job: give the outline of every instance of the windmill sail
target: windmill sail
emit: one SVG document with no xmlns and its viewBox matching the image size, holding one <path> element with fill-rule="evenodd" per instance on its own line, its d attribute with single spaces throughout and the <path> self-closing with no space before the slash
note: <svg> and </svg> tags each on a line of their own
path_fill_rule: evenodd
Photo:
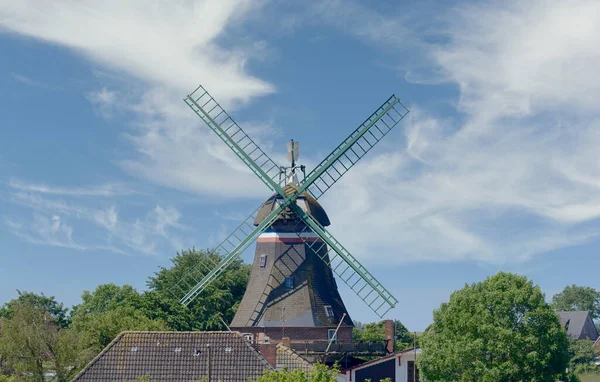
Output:
<svg viewBox="0 0 600 382">
<path fill-rule="evenodd" d="M 229 148 L 273 191 L 281 192 L 279 178 L 280 168 L 239 126 L 233 119 L 208 92 L 201 85 L 184 99 L 186 103 Z"/>
<path fill-rule="evenodd" d="M 303 230 L 298 230 L 296 233 L 299 238 L 332 269 L 335 274 L 353 291 L 381 318 L 398 303 L 397 299 L 345 248 L 320 223 L 304 212 L 301 208 L 294 206 L 294 211 L 302 220 L 306 225 Z M 315 232 L 323 241 L 307 240 L 307 233 Z"/>
<path fill-rule="evenodd" d="M 262 218 L 260 224 L 254 224 L 260 207 L 235 230 L 217 249 L 223 256 L 222 261 L 213 267 L 200 264 L 191 271 L 176 285 L 175 289 L 189 290 L 179 302 L 187 305 L 226 269 L 233 259 L 243 251 L 285 211 L 291 211 L 302 220 L 304 226 L 297 232 L 302 240 L 302 234 L 308 231 L 319 236 L 319 241 L 303 242 L 313 251 L 380 317 L 397 304 L 397 300 L 317 221 L 303 211 L 296 203 L 296 199 L 302 196 L 319 198 L 391 130 L 409 111 L 394 94 L 387 100 L 311 172 L 300 186 L 285 185 L 280 179 L 281 169 L 248 136 L 203 87 L 199 87 L 183 100 L 219 137 L 271 190 L 276 192 L 277 197 L 273 199 L 277 204 L 268 216 Z M 288 144 L 288 158 L 293 164 L 299 157 L 299 143 L 293 141 Z"/>
<path fill-rule="evenodd" d="M 224 272 L 236 257 L 252 244 L 259 234 L 271 224 L 283 210 L 285 206 L 279 205 L 255 228 L 254 223 L 260 207 L 256 210 L 237 227 L 215 250 L 222 256 L 222 261 L 217 264 L 198 264 L 193 268 L 171 288 L 171 293 L 179 299 L 181 304 L 187 305 L 213 281 Z"/>
<path fill-rule="evenodd" d="M 386 135 L 410 112 L 399 100 L 397 96 L 393 95 L 373 113 L 319 164 L 307 175 L 305 183 L 299 190 L 301 192 L 307 188 L 313 196 L 318 199 Z"/>
</svg>

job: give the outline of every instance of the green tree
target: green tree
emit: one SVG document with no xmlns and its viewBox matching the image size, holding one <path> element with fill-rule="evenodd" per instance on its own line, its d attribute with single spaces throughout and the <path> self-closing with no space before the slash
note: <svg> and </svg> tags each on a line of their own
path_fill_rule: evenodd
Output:
<svg viewBox="0 0 600 382">
<path fill-rule="evenodd" d="M 307 373 L 299 369 L 275 371 L 268 371 L 257 379 L 256 382 L 331 382 L 335 382 L 340 369 L 336 364 L 334 367 L 330 368 L 323 364 L 317 363 Z"/>
<path fill-rule="evenodd" d="M 213 282 L 187 307 L 181 306 L 177 300 L 189 290 L 181 289 L 173 295 L 175 285 L 196 266 L 205 266 L 209 269 L 222 260 L 222 256 L 213 250 L 197 250 L 193 248 L 179 253 L 171 260 L 173 265 L 169 268 L 163 267 L 150 278 L 147 283 L 149 290 L 144 296 L 144 308 L 149 317 L 160 319 L 166 322 L 172 330 L 224 330 L 221 320 L 231 322 L 245 291 L 249 276 L 250 265 L 245 265 L 241 259 L 234 260 L 220 276 Z"/>
<path fill-rule="evenodd" d="M 600 319 L 600 291 L 590 287 L 584 287 L 573 285 L 565 287 L 563 291 L 553 296 L 552 303 L 553 308 L 558 311 L 589 311 L 592 319 L 596 320 Z"/>
<path fill-rule="evenodd" d="M 600 374 L 600 367 L 593 362 L 597 355 L 594 350 L 593 342 L 588 340 L 570 340 L 569 351 L 571 357 L 569 365 L 569 369 L 578 374 Z"/>
<path fill-rule="evenodd" d="M 84 315 L 100 313 L 104 313 L 119 307 L 129 306 L 136 307 L 141 306 L 142 297 L 132 286 L 128 285 L 118 286 L 112 283 L 100 285 L 92 292 L 88 291 L 84 291 L 82 295 L 82 303 L 73 307 L 72 316 L 79 315 Z"/>
<path fill-rule="evenodd" d="M 143 308 L 143 297 L 130 285 L 119 286 L 112 284 L 105 284 L 97 287 L 93 292 L 85 291 L 82 296 L 82 303 L 73 308 L 71 327 L 87 339 L 88 345 L 96 351 L 100 351 L 107 345 L 122 331 L 136 330 L 159 331 L 168 329 L 167 325 L 161 320 L 148 317 Z"/>
<path fill-rule="evenodd" d="M 46 311 L 52 318 L 56 324 L 62 328 L 68 327 L 69 322 L 68 313 L 68 309 L 64 307 L 62 303 L 57 302 L 53 296 L 48 297 L 43 294 L 37 294 L 30 292 L 24 292 L 17 290 L 18 294 L 17 298 L 10 301 L 0 307 L 0 318 L 8 318 L 16 305 L 27 303 L 39 309 Z"/>
<path fill-rule="evenodd" d="M 385 321 L 381 321 L 376 323 L 368 323 L 364 324 L 359 322 L 359 326 L 355 324 L 352 334 L 354 341 L 377 342 L 381 342 L 385 341 Z M 406 327 L 399 321 L 395 319 L 396 349 L 398 350 L 402 350 L 413 347 L 414 335 L 408 331 Z"/>
<path fill-rule="evenodd" d="M 563 376 L 569 361 L 567 333 L 560 327 L 557 315 L 545 301 L 542 291 L 525 277 L 501 272 L 481 282 L 469 285 L 451 294 L 449 302 L 441 305 L 434 313 L 433 327 L 421 337 L 422 352 L 418 362 L 423 375 L 429 381 L 553 381 Z"/>
<path fill-rule="evenodd" d="M 592 363 L 592 362 L 596 356 L 593 347 L 593 342 L 588 340 L 570 340 L 569 349 L 569 353 L 571 354 L 570 365 L 571 368 L 575 368 L 577 365 L 586 364 Z"/>
<path fill-rule="evenodd" d="M 44 372 L 55 372 L 58 382 L 69 381 L 91 356 L 91 352 L 74 332 L 70 329 L 65 329 L 60 327 L 58 318 L 51 312 L 36 304 L 34 299 L 23 299 L 18 301 L 12 301 L 10 305 L 10 314 L 3 320 L 0 330 L 0 354 L 5 368 L 12 371 L 14 376 L 21 380 L 24 375 L 30 380 L 44 381 Z"/>
</svg>

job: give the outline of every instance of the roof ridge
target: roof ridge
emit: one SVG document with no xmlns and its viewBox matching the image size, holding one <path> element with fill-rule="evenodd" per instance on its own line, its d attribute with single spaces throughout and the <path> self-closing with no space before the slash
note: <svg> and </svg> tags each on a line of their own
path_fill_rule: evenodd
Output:
<svg viewBox="0 0 600 382">
<path fill-rule="evenodd" d="M 134 334 L 132 333 L 140 334 L 188 334 L 196 333 L 219 334 L 226 334 L 233 333 L 240 334 L 240 332 L 238 331 L 205 331 L 198 330 L 194 331 L 124 331 L 119 334 Z"/>
<path fill-rule="evenodd" d="M 269 363 L 255 347 L 250 344 L 251 343 L 244 338 L 243 338 L 239 332 L 235 332 L 239 334 L 239 338 L 251 351 L 255 353 L 259 356 L 262 363 L 270 370 L 274 370 L 273 366 Z"/>
<path fill-rule="evenodd" d="M 105 354 L 118 342 L 119 342 L 122 337 L 127 333 L 127 331 L 123 331 L 118 334 L 109 344 L 104 347 L 101 352 L 97 355 L 70 381 L 75 381 L 79 378 L 86 372 Z"/>
<path fill-rule="evenodd" d="M 286 346 L 281 343 L 278 343 L 276 347 L 277 349 L 282 348 L 289 354 L 306 362 L 310 364 L 313 364 L 313 362 L 311 362 L 305 358 L 289 347 Z"/>
</svg>

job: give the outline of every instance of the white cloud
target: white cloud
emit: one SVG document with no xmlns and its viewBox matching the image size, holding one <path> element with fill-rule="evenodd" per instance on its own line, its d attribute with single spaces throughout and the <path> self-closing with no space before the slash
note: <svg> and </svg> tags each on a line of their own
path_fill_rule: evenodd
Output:
<svg viewBox="0 0 600 382">
<path fill-rule="evenodd" d="M 135 191 L 121 184 L 108 183 L 95 186 L 85 186 L 61 187 L 30 183 L 18 179 L 12 178 L 8 183 L 11 188 L 23 191 L 43 194 L 69 196 L 90 196 L 109 197 L 121 195 L 128 195 L 136 193 Z"/>
<path fill-rule="evenodd" d="M 469 113 L 492 118 L 526 115 L 542 111 L 550 112 L 552 107 L 560 108 L 562 112 L 597 111 L 600 82 L 595 74 L 600 61 L 600 51 L 597 37 L 600 33 L 600 6 L 599 2 L 578 0 L 566 2 L 555 1 L 544 3 L 509 2 L 496 6 L 483 5 L 460 8 L 447 18 L 453 20 L 450 25 L 451 43 L 433 50 L 433 57 L 450 79 L 461 86 L 461 108 Z"/>
<path fill-rule="evenodd" d="M 413 108 L 409 121 L 405 121 L 406 146 L 404 150 L 367 158 L 347 175 L 323 202 L 332 216 L 332 230 L 358 255 L 373 262 L 442 261 L 465 259 L 499 263 L 527 260 L 536 254 L 597 239 L 600 214 L 600 163 L 596 152 L 600 142 L 600 78 L 596 74 L 600 61 L 600 44 L 596 43 L 600 30 L 600 3 L 573 1 L 538 4 L 517 1 L 508 6 L 480 5 L 463 7 L 448 15 L 448 44 L 430 46 L 430 56 L 447 81 L 458 83 L 460 91 L 459 109 L 463 114 L 459 120 L 439 120 L 428 116 L 426 111 Z"/>
<path fill-rule="evenodd" d="M 48 86 L 47 84 L 34 80 L 26 76 L 19 74 L 15 73 L 11 73 L 11 77 L 16 81 L 29 86 L 34 87 L 47 88 Z"/>
<path fill-rule="evenodd" d="M 154 255 L 169 253 L 190 244 L 190 239 L 182 234 L 190 229 L 180 222 L 181 214 L 175 207 L 157 205 L 143 216 L 136 218 L 121 217 L 115 204 L 102 208 L 91 208 L 74 201 L 56 199 L 56 194 L 50 199 L 45 191 L 35 192 L 18 191 L 11 194 L 10 201 L 34 211 L 34 222 L 19 220 L 8 216 L 4 218 L 5 225 L 12 233 L 26 242 L 45 245 L 58 246 L 80 250 L 106 250 L 121 254 L 136 253 Z M 82 228 L 78 241 L 73 238 L 73 224 Z M 59 193 L 72 199 L 80 195 L 80 193 Z M 66 224 L 64 219 L 68 219 L 72 224 Z M 92 228 L 87 227 L 91 222 Z"/>
<path fill-rule="evenodd" d="M 240 17 L 253 8 L 253 3 L 239 0 L 193 1 L 155 1 L 150 4 L 142 0 L 125 2 L 113 0 L 99 2 L 89 1 L 42 3 L 33 1 L 3 2 L 0 6 L 0 25 L 10 31 L 66 46 L 84 54 L 95 61 L 138 78 L 160 84 L 166 84 L 182 92 L 189 91 L 194 82 L 193 78 L 203 78 L 206 85 L 225 101 L 247 101 L 251 97 L 273 91 L 269 84 L 244 74 L 244 57 L 234 50 L 227 51 L 214 44 L 214 39 L 222 33 L 228 22 Z"/>
<path fill-rule="evenodd" d="M 15 235 L 28 242 L 35 244 L 40 244 L 82 250 L 86 247 L 73 241 L 72 237 L 73 229 L 70 225 L 64 223 L 59 215 L 46 216 L 35 213 L 33 222 L 19 222 L 6 217 L 4 218 L 6 226 L 10 228 Z"/>
<path fill-rule="evenodd" d="M 118 214 L 114 205 L 106 209 L 102 209 L 96 210 L 93 214 L 93 218 L 96 223 L 104 227 L 112 233 L 114 233 L 118 220 Z"/>
<path fill-rule="evenodd" d="M 223 47 L 214 41 L 224 34 L 227 27 L 239 21 L 264 3 L 240 0 L 155 1 L 150 4 L 144 1 L 88 1 L 60 2 L 40 4 L 34 1 L 0 2 L 0 28 L 12 32 L 68 47 L 111 72 L 111 82 L 123 78 L 123 89 L 109 89 L 105 87 L 87 93 L 87 98 L 98 107 L 99 114 L 104 117 L 113 117 L 116 106 L 136 112 L 139 118 L 127 135 L 134 149 L 130 157 L 118 159 L 124 170 L 133 175 L 172 188 L 221 196 L 250 196 L 265 195 L 262 186 L 231 152 L 222 153 L 222 145 L 181 100 L 187 94 L 200 82 L 229 110 L 256 97 L 274 92 L 272 85 L 248 74 L 245 68 L 247 60 L 261 57 L 247 47 L 251 45 L 256 46 L 263 52 L 268 50 L 264 41 L 253 42 L 248 37 L 238 46 Z M 135 86 L 131 86 L 131 79 L 137 80 Z M 83 25 L 86 33 L 80 33 Z"/>
<path fill-rule="evenodd" d="M 88 92 L 85 96 L 97 109 L 98 114 L 107 119 L 113 117 L 118 96 L 118 92 L 108 90 L 105 86 L 99 90 Z"/>
</svg>

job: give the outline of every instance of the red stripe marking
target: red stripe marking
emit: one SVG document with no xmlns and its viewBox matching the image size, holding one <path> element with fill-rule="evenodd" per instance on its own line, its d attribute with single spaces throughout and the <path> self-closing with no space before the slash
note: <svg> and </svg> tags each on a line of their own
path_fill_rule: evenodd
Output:
<svg viewBox="0 0 600 382">
<path fill-rule="evenodd" d="M 256 242 L 273 242 L 294 243 L 299 243 L 308 242 L 323 241 L 319 238 L 292 238 L 270 237 L 262 237 L 264 238 L 259 237 Z"/>
</svg>

